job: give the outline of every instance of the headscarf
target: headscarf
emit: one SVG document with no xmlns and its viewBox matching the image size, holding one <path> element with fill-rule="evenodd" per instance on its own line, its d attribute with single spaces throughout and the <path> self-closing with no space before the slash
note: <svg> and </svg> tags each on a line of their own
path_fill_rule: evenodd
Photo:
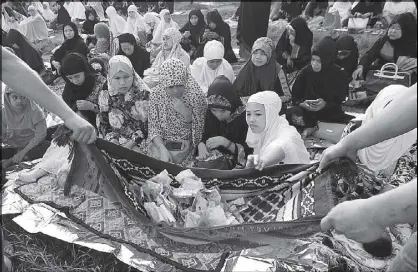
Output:
<svg viewBox="0 0 418 272">
<path fill-rule="evenodd" d="M 123 33 L 125 26 L 126 22 L 124 18 L 119 15 L 118 15 L 116 10 L 113 6 L 109 6 L 106 10 L 106 14 L 108 15 L 109 19 L 110 30 L 113 34 L 114 37 L 116 37 Z"/>
<path fill-rule="evenodd" d="M 29 99 L 25 107 L 20 110 L 17 109 L 12 106 L 10 98 L 10 94 L 14 91 L 8 87 L 6 87 L 3 97 L 4 105 L 2 111 L 2 122 L 3 126 L 7 128 L 7 139 L 3 139 L 3 141 L 16 147 L 24 147 L 28 142 L 28 138 L 33 138 L 34 132 L 34 126 L 41 121 L 45 119 L 43 111 L 39 106 Z M 9 143 L 8 139 L 9 140 L 14 143 Z"/>
<path fill-rule="evenodd" d="M 38 15 L 38 12 L 34 5 L 29 5 L 28 7 L 28 11 L 31 11 L 32 10 L 37 12 Z"/>
<path fill-rule="evenodd" d="M 300 17 L 295 17 L 290 23 L 290 24 L 295 31 L 296 33 L 295 39 L 295 43 L 300 46 L 306 46 L 310 48 L 312 47 L 313 35 L 312 31 L 309 29 L 306 20 Z"/>
<path fill-rule="evenodd" d="M 191 66 L 191 73 L 198 83 L 202 90 L 206 93 L 209 87 L 217 76 L 223 75 L 227 77 L 232 84 L 234 80 L 234 74 L 232 66 L 223 58 L 224 54 L 224 48 L 221 42 L 213 40 L 206 43 L 204 50 L 204 57 L 199 58 L 195 60 Z M 221 58 L 222 62 L 215 71 L 208 67 L 207 61 Z"/>
<path fill-rule="evenodd" d="M 153 35 L 155 35 L 155 31 L 156 31 L 160 23 L 160 19 L 153 13 L 155 12 L 147 12 L 144 16 L 144 20 L 146 24 L 148 24 L 152 22 L 154 22 Z"/>
<path fill-rule="evenodd" d="M 133 19 L 128 15 L 127 21 L 124 29 L 124 33 L 128 33 L 132 34 L 136 37 L 138 37 L 138 32 L 142 31 L 146 31 L 146 26 L 143 16 L 138 13 L 137 8 L 135 5 L 130 5 L 128 8 L 128 14 L 129 12 L 133 12 L 136 14 L 135 19 Z"/>
<path fill-rule="evenodd" d="M 364 148 L 357 153 L 362 164 L 363 164 L 373 171 L 377 171 L 384 170 L 391 166 L 395 162 L 417 141 L 417 128 L 404 134 L 382 142 L 370 147 Z M 362 126 L 373 120 L 373 118 L 377 117 L 388 104 L 404 92 L 408 92 L 410 90 L 406 87 L 401 85 L 391 85 L 381 90 L 375 99 L 366 111 L 364 120 Z"/>
<path fill-rule="evenodd" d="M 133 75 L 134 78 L 132 86 L 130 90 L 137 90 L 150 91 L 149 87 L 148 87 L 135 71 L 133 66 L 129 59 L 125 56 L 119 55 L 115 55 L 109 60 L 108 73 L 107 81 L 108 83 L 108 88 L 110 96 L 118 95 L 117 90 L 112 90 L 111 82 L 112 82 L 114 76 L 120 71 L 122 71 L 130 75 Z"/>
<path fill-rule="evenodd" d="M 337 58 L 336 63 L 338 65 L 346 71 L 350 78 L 352 74 L 357 67 L 358 63 L 359 53 L 357 45 L 353 37 L 349 35 L 342 35 L 336 42 L 337 50 L 350 50 L 351 54 L 347 57 L 341 60 Z"/>
<path fill-rule="evenodd" d="M 66 82 L 64 90 L 62 95 L 63 99 L 72 109 L 76 110 L 77 108 L 76 104 L 77 100 L 85 100 L 93 91 L 95 83 L 94 71 L 84 56 L 78 53 L 70 53 L 64 58 L 62 62 L 62 66 L 60 71 L 65 82 Z M 81 86 L 78 86 L 72 83 L 66 76 L 71 75 L 81 72 L 85 72 L 85 80 Z"/>
<path fill-rule="evenodd" d="M 82 38 L 80 37 L 78 28 L 75 23 L 71 22 L 67 23 L 68 24 L 63 25 L 63 29 L 64 43 L 61 45 L 64 46 L 68 49 L 66 50 L 73 50 L 77 44 L 80 39 L 82 40 Z M 65 37 L 64 30 L 66 26 L 70 26 L 73 29 L 74 33 L 74 37 L 70 39 L 68 39 Z"/>
<path fill-rule="evenodd" d="M 92 58 L 89 62 L 89 63 L 94 71 L 97 73 L 99 73 L 104 76 L 105 76 L 107 72 L 106 70 L 106 66 L 103 60 L 99 58 Z M 98 67 L 99 65 L 100 67 L 100 68 Z"/>
<path fill-rule="evenodd" d="M 224 109 L 230 111 L 232 115 L 239 107 L 243 107 L 242 101 L 241 101 L 228 78 L 223 75 L 220 75 L 214 79 L 208 90 L 207 96 L 208 104 L 208 109 L 217 108 Z"/>
<path fill-rule="evenodd" d="M 65 8 L 64 3 L 60 2 L 56 3 L 61 7 L 58 9 L 57 22 L 59 24 L 66 24 L 70 22 L 71 22 L 71 17 L 67 9 Z"/>
<path fill-rule="evenodd" d="M 182 28 L 180 31 L 181 32 L 189 31 L 193 37 L 199 37 L 200 34 L 205 27 L 206 24 L 205 23 L 204 16 L 200 9 L 193 9 L 195 10 L 191 10 L 188 17 L 188 21 L 186 23 Z M 198 17 L 198 22 L 196 26 L 195 26 L 191 24 L 190 20 L 193 15 Z"/>
<path fill-rule="evenodd" d="M 262 158 L 269 152 L 271 152 L 271 143 L 280 141 L 282 143 L 281 147 L 285 155 L 285 159 L 282 161 L 286 164 L 291 164 L 310 163 L 309 155 L 299 134 L 295 128 L 289 125 L 285 117 L 278 115 L 282 107 L 282 102 L 278 94 L 272 91 L 262 91 L 250 96 L 248 103 L 256 103 L 264 105 L 266 122 L 264 131 L 255 135 L 249 127 L 247 134 L 247 141 L 248 146 L 254 149 L 254 154 L 258 155 Z"/>
<path fill-rule="evenodd" d="M 74 3 L 71 1 L 68 2 L 66 1 L 63 6 L 65 7 L 68 12 L 68 13 L 72 19 L 74 16 Z"/>
<path fill-rule="evenodd" d="M 312 55 L 315 55 L 321 58 L 321 69 L 320 73 L 322 74 L 335 63 L 337 58 L 337 47 L 336 42 L 334 42 L 330 36 L 326 36 L 315 45 L 312 50 Z"/>
<path fill-rule="evenodd" d="M 168 28 L 173 28 L 177 30 L 180 28 L 176 22 L 175 22 L 171 19 L 169 23 L 166 23 L 164 19 L 164 15 L 171 12 L 168 11 L 170 10 L 164 9 L 160 12 L 160 22 L 154 33 L 152 42 L 157 44 L 161 44 L 162 42 L 163 36 L 165 32 Z"/>
<path fill-rule="evenodd" d="M 143 77 L 144 71 L 150 67 L 150 53 L 145 50 L 145 49 L 140 47 L 137 43 L 135 38 L 133 34 L 129 33 L 124 33 L 118 37 L 119 43 L 119 50 L 117 54 L 118 55 L 123 55 L 128 57 L 132 64 L 136 72 L 139 76 Z M 122 43 L 128 43 L 134 46 L 134 52 L 129 56 L 126 55 L 121 46 Z"/>
<path fill-rule="evenodd" d="M 4 40 L 5 46 L 10 46 L 15 52 L 15 54 L 31 67 L 35 71 L 39 72 L 45 69 L 44 63 L 40 53 L 29 41 L 25 36 L 15 29 L 10 29 Z M 12 45 L 16 44 L 20 48 L 16 48 Z"/>
<path fill-rule="evenodd" d="M 251 56 L 247 61 L 244 66 L 240 70 L 234 83 L 240 97 L 245 97 L 262 90 L 274 90 L 278 74 L 276 61 L 275 46 L 273 42 L 270 38 L 265 37 L 261 37 L 254 42 L 251 53 L 252 54 L 257 50 L 261 50 L 267 55 L 268 59 L 267 63 L 261 67 L 257 67 L 252 63 Z"/>
<path fill-rule="evenodd" d="M 417 33 L 416 35 L 417 27 L 417 23 L 415 18 L 412 13 L 408 12 L 408 13 L 399 14 L 393 19 L 389 27 L 398 22 L 402 30 L 402 37 L 397 40 L 392 40 L 388 38 L 389 43 L 394 47 L 395 53 L 395 59 L 400 56 L 406 56 L 416 58 L 417 56 Z"/>
<path fill-rule="evenodd" d="M 111 37 L 109 28 L 107 25 L 107 24 L 100 22 L 101 23 L 97 23 L 94 27 L 94 34 L 96 37 L 97 38 L 105 38 L 107 39 L 107 43 L 106 41 L 101 41 L 97 40 L 96 49 L 97 52 L 99 53 L 103 53 L 110 49 Z"/>
<path fill-rule="evenodd" d="M 92 7 L 95 11 L 99 18 L 101 20 L 105 19 L 104 11 L 103 9 L 102 2 L 98 1 L 93 2 L 89 1 L 88 1 L 86 5 Z"/>
<path fill-rule="evenodd" d="M 56 16 L 52 10 L 50 9 L 49 4 L 48 2 L 43 2 L 43 6 L 46 6 L 46 10 L 44 7 L 42 10 L 42 16 L 43 16 L 45 20 L 49 21 L 53 21 L 54 20 Z"/>
<path fill-rule="evenodd" d="M 168 55 L 166 55 L 166 51 L 162 50 L 158 53 L 153 63 L 153 67 L 157 68 L 161 66 L 163 62 L 169 59 L 174 58 L 180 59 L 184 56 L 188 56 L 188 55 L 182 48 L 180 43 L 181 41 L 182 36 L 178 29 L 174 28 L 169 28 L 164 31 L 163 36 L 168 36 L 172 39 L 173 43 L 173 47 Z"/>
<path fill-rule="evenodd" d="M 100 21 L 94 9 L 92 8 L 88 8 L 87 10 L 86 8 L 85 15 L 86 19 L 83 24 L 83 29 L 85 34 L 94 34 L 94 27 L 97 23 L 101 22 Z M 88 19 L 91 13 L 92 15 L 93 13 L 94 18 L 92 21 Z"/>
<path fill-rule="evenodd" d="M 85 14 L 85 10 L 86 10 L 83 3 L 79 2 L 80 1 L 76 1 L 74 2 L 73 3 L 73 13 L 72 18 L 77 19 L 84 20 L 86 19 Z"/>
</svg>

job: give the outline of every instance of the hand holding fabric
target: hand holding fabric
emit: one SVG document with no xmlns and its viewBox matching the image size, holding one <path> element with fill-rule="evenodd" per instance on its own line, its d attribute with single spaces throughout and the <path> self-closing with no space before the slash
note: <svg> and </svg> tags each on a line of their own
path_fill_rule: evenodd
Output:
<svg viewBox="0 0 418 272">
<path fill-rule="evenodd" d="M 216 136 L 211 138 L 206 141 L 206 146 L 211 150 L 215 149 L 222 146 L 225 147 L 229 144 L 229 140 L 228 140 L 224 137 L 220 136 Z"/>
<path fill-rule="evenodd" d="M 16 164 L 20 163 L 23 159 L 25 155 L 23 152 L 19 152 L 13 156 L 12 159 L 13 163 Z"/>
<path fill-rule="evenodd" d="M 64 121 L 65 126 L 72 130 L 74 132 L 71 136 L 72 139 L 76 141 L 89 144 L 93 143 L 96 139 L 96 132 L 93 126 L 87 121 L 75 113 L 66 119 Z"/>
<path fill-rule="evenodd" d="M 326 107 L 326 102 L 321 98 L 315 101 L 310 105 L 313 110 L 314 111 L 316 112 L 321 110 Z"/>
<path fill-rule="evenodd" d="M 88 110 L 93 111 L 95 105 L 89 101 L 83 100 L 79 100 L 76 102 L 78 110 Z"/>
<path fill-rule="evenodd" d="M 261 171 L 264 169 L 265 165 L 264 161 L 259 157 L 261 156 L 255 155 L 249 155 L 247 159 L 246 167 L 244 168 L 254 168 L 257 170 Z"/>
<path fill-rule="evenodd" d="M 197 159 L 199 160 L 203 160 L 209 157 L 209 155 L 210 155 L 206 145 L 205 144 L 201 142 L 198 146 L 198 154 Z"/>
<path fill-rule="evenodd" d="M 339 142 L 339 143 L 326 149 L 323 153 L 321 157 L 320 162 L 318 169 L 318 171 L 320 171 L 326 167 L 330 162 L 336 159 L 344 157 L 347 157 L 354 161 L 356 161 L 357 155 L 357 150 L 354 150 L 348 146 L 345 145 L 344 142 Z"/>
</svg>

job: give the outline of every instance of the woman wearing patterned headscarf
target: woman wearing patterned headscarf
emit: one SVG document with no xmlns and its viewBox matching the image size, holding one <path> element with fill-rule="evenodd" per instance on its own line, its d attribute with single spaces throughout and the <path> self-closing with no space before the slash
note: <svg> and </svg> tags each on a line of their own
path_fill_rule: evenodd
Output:
<svg viewBox="0 0 418 272">
<path fill-rule="evenodd" d="M 137 6 L 133 5 L 130 5 L 127 10 L 128 12 L 128 16 L 123 33 L 128 33 L 133 34 L 136 39 L 144 46 L 145 46 L 146 42 L 147 42 L 146 37 L 147 30 L 148 28 L 144 20 L 143 16 L 139 14 L 137 10 Z"/>
<path fill-rule="evenodd" d="M 275 49 L 274 43 L 270 38 L 262 37 L 255 41 L 252 48 L 251 57 L 240 70 L 234 83 L 234 86 L 239 96 L 243 98 L 247 98 L 255 93 L 266 90 L 271 90 L 276 92 L 281 98 L 283 103 L 290 101 L 291 98 L 290 91 L 282 87 L 278 74 L 281 68 L 276 62 Z"/>
<path fill-rule="evenodd" d="M 31 15 L 19 24 L 19 31 L 28 38 L 28 40 L 32 42 L 37 41 L 43 40 L 48 38 L 48 29 L 46 24 L 40 13 L 38 12 L 34 6 L 30 5 L 28 8 L 28 13 Z"/>
<path fill-rule="evenodd" d="M 107 140 L 138 152 L 146 152 L 145 140 L 148 134 L 147 126 L 148 116 L 148 99 L 150 91 L 148 87 L 138 75 L 135 71 L 133 65 L 126 56 L 116 55 L 109 60 L 108 77 L 108 83 L 107 90 L 102 90 L 99 96 L 99 102 L 100 110 L 99 121 L 97 125 L 101 137 Z"/>
<path fill-rule="evenodd" d="M 198 144 L 198 160 L 205 160 L 213 154 L 222 153 L 228 161 L 229 169 L 233 169 L 238 164 L 242 169 L 245 165 L 246 156 L 253 152 L 246 143 L 246 132 L 248 128 L 246 121 L 245 108 L 233 87 L 229 79 L 222 75 L 215 78 L 210 86 L 207 94 L 208 106 L 208 110 L 206 114 L 205 124 L 202 141 Z"/>
<path fill-rule="evenodd" d="M 153 36 L 152 43 L 157 44 L 162 44 L 163 42 L 163 37 L 166 30 L 170 28 L 175 28 L 176 30 L 180 29 L 179 25 L 175 22 L 172 19 L 169 10 L 165 9 L 163 9 L 160 13 L 160 22 L 155 31 Z"/>
<path fill-rule="evenodd" d="M 235 77 L 233 69 L 231 65 L 223 58 L 224 54 L 224 48 L 221 42 L 214 40 L 208 42 L 205 46 L 204 53 L 204 57 L 199 58 L 195 60 L 191 66 L 191 75 L 195 78 L 199 85 L 202 89 L 205 94 L 208 89 L 216 77 L 223 75 L 230 80 L 231 83 L 233 83 Z"/>
<path fill-rule="evenodd" d="M 149 155 L 163 161 L 175 163 L 184 166 L 190 165 L 194 159 L 195 150 L 198 144 L 201 142 L 207 105 L 206 99 L 198 84 L 190 74 L 184 63 L 178 59 L 173 58 L 164 62 L 160 68 L 160 79 L 159 83 L 152 91 L 150 96 L 149 127 L 148 142 L 150 143 L 148 151 Z"/>
<path fill-rule="evenodd" d="M 199 45 L 199 40 L 201 32 L 203 31 L 206 25 L 203 14 L 200 9 L 195 9 L 190 11 L 187 23 L 179 30 L 183 35 L 181 43 L 183 49 L 188 52 L 192 59 L 195 59 L 194 53 Z"/>
</svg>

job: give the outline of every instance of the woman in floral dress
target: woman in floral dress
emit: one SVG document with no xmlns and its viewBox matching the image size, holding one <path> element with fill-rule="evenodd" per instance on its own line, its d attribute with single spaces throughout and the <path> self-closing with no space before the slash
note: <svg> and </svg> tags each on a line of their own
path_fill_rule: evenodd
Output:
<svg viewBox="0 0 418 272">
<path fill-rule="evenodd" d="M 139 152 L 144 152 L 146 149 L 144 140 L 147 136 L 148 103 L 149 93 L 149 88 L 143 81 L 135 71 L 131 62 L 126 56 L 116 55 L 109 60 L 108 79 L 108 86 L 107 90 L 102 90 L 99 96 L 99 100 L 100 112 L 98 122 L 98 128 L 100 136 L 106 140 Z"/>
</svg>

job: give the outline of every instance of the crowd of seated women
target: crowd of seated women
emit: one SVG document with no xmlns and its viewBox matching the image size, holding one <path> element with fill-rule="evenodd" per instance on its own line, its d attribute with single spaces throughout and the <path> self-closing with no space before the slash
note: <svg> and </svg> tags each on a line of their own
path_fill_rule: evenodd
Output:
<svg viewBox="0 0 418 272">
<path fill-rule="evenodd" d="M 276 45 L 267 36 L 256 39 L 251 50 L 251 56 L 235 76 L 231 63 L 237 60 L 232 50 L 230 29 L 217 10 L 208 11 L 205 22 L 203 13 L 199 10 L 192 10 L 185 25 L 181 28 L 172 20 L 169 10 L 162 10 L 159 17 L 151 12 L 142 17 L 133 6 L 128 6 L 128 22 L 122 28 L 122 16 L 113 13 L 112 6 L 106 9 L 110 24 L 99 22 L 95 12 L 88 11 L 83 29 L 90 36 L 85 40 L 81 37 L 77 25 L 71 22 L 63 24 L 64 43 L 52 54 L 51 65 L 64 80 L 63 99 L 78 113 L 96 126 L 100 137 L 106 140 L 157 159 L 187 167 L 203 167 L 223 169 L 246 168 L 262 169 L 275 164 L 310 164 L 310 157 L 303 140 L 317 131 L 319 122 L 348 124 L 353 117 L 343 111 L 342 104 L 348 98 L 350 81 L 366 76 L 367 70 L 379 68 L 386 62 L 396 62 L 401 70 L 416 70 L 416 21 L 412 13 L 404 13 L 393 18 L 386 34 L 379 39 L 360 60 L 357 45 L 351 36 L 345 35 L 338 38 L 325 37 L 313 46 L 313 34 L 302 16 L 292 19 Z M 15 135 L 25 135 L 20 144 L 8 143 L 11 155 L 3 163 L 3 168 L 24 159 L 33 159 L 29 151 L 41 148 L 36 157 L 43 157 L 36 170 L 22 176 L 23 180 L 33 181 L 48 173 L 56 174 L 61 171 L 64 164 L 62 159 L 69 151 L 68 147 L 60 147 L 45 140 L 45 119 L 36 106 L 8 90 L 4 95 L 9 102 L 7 111 L 23 114 L 19 121 L 3 110 L 3 142 L 7 143 Z M 35 62 L 20 51 L 28 46 L 23 38 L 14 38 L 9 32 L 9 47 L 26 62 Z M 32 69 L 43 70 L 34 63 Z M 151 43 L 154 51 L 147 50 Z"/>
</svg>

